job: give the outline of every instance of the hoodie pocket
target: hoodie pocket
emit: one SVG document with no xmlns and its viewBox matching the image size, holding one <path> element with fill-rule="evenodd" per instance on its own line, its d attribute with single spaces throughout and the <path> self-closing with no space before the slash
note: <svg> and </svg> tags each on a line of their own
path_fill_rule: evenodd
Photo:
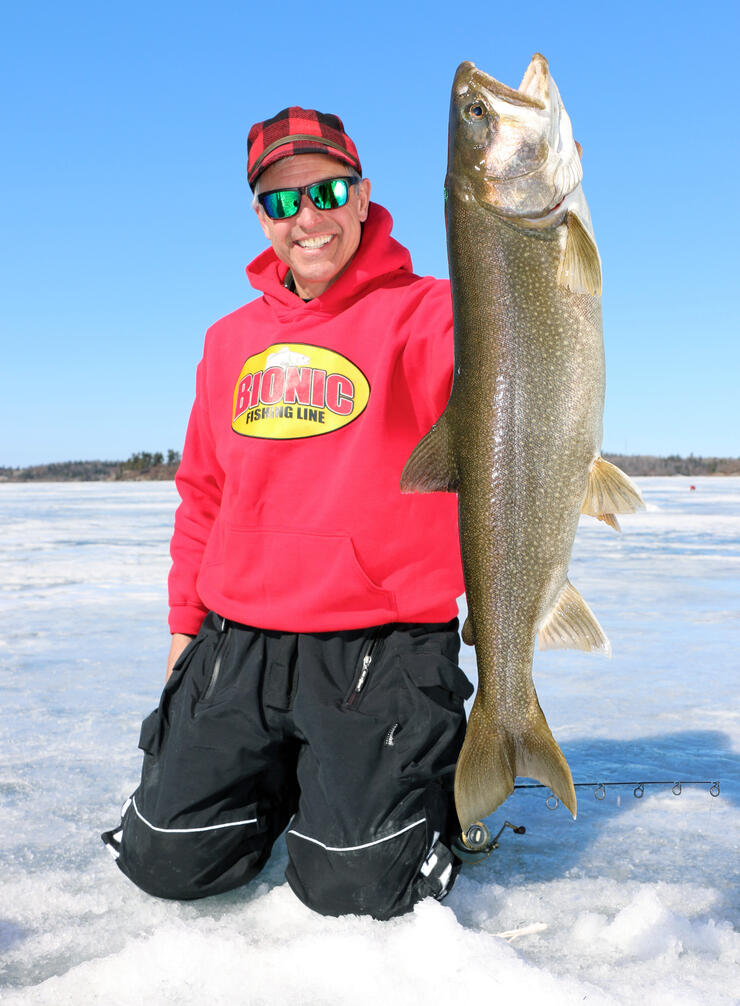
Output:
<svg viewBox="0 0 740 1006">
<path fill-rule="evenodd" d="M 208 567 L 207 576 L 223 596 L 253 613 L 251 624 L 300 626 L 317 619 L 333 616 L 339 628 L 345 625 L 379 623 L 396 619 L 397 613 L 394 594 L 373 582 L 360 563 L 351 538 L 344 534 L 279 529 L 241 528 L 225 525 L 221 530 L 222 544 L 220 561 Z M 219 578 L 216 584 L 213 580 L 214 573 Z"/>
</svg>

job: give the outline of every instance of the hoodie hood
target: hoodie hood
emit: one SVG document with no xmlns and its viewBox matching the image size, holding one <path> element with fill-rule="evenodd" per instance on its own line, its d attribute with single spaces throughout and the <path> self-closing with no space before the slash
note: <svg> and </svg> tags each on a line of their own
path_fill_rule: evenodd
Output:
<svg viewBox="0 0 740 1006">
<path fill-rule="evenodd" d="M 271 246 L 255 258 L 246 269 L 248 279 L 253 288 L 263 293 L 267 304 L 281 320 L 288 321 L 308 311 L 318 314 L 337 314 L 395 273 L 401 273 L 404 278 L 413 276 L 411 257 L 407 249 L 391 237 L 393 221 L 389 212 L 379 204 L 370 202 L 367 221 L 363 224 L 360 245 L 344 271 L 324 293 L 308 302 L 303 301 L 283 285 L 289 267 L 279 260 Z"/>
</svg>

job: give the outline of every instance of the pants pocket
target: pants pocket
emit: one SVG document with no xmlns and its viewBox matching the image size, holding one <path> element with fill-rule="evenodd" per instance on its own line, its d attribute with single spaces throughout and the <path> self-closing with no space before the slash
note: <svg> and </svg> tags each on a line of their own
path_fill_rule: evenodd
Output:
<svg viewBox="0 0 740 1006">
<path fill-rule="evenodd" d="M 146 755 L 155 756 L 159 753 L 162 743 L 167 711 L 174 695 L 179 689 L 188 668 L 192 663 L 203 642 L 204 636 L 200 635 L 191 640 L 185 648 L 176 662 L 161 694 L 158 707 L 145 717 L 141 726 L 138 746 Z"/>
<path fill-rule="evenodd" d="M 142 722 L 138 746 L 141 750 L 147 754 L 154 755 L 158 753 L 161 743 L 161 721 L 158 707 L 148 715 Z"/>
<path fill-rule="evenodd" d="M 404 682 L 401 710 L 401 722 L 394 738 L 397 747 L 401 771 L 433 776 L 454 768 L 464 738 L 466 725 L 464 702 L 473 693 L 473 686 L 455 662 L 439 652 L 414 651 L 399 658 L 399 672 Z"/>
</svg>

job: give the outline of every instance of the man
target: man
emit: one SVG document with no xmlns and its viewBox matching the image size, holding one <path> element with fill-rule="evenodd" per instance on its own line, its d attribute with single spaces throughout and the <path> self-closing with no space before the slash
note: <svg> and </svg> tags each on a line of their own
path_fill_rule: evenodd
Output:
<svg viewBox="0 0 740 1006">
<path fill-rule="evenodd" d="M 251 128 L 247 170 L 257 216 L 270 245 L 246 270 L 261 297 L 216 323 L 207 334 L 177 485 L 182 499 L 175 521 L 170 589 L 172 643 L 160 706 L 143 722 L 140 743 L 144 756 L 141 784 L 124 808 L 121 827 L 103 836 L 123 872 L 146 892 L 166 898 L 198 898 L 249 882 L 265 864 L 275 839 L 287 826 L 288 880 L 299 899 L 322 914 L 362 913 L 385 919 L 409 910 L 422 896 L 445 896 L 460 866 L 448 849 L 457 827 L 451 791 L 454 768 L 465 730 L 463 703 L 473 689 L 459 668 L 456 597 L 463 591 L 454 494 L 402 495 L 398 485 L 405 460 L 445 407 L 452 378 L 452 322 L 448 283 L 413 275 L 409 253 L 390 236 L 392 218 L 371 199 L 355 147 L 338 117 L 295 107 Z"/>
</svg>

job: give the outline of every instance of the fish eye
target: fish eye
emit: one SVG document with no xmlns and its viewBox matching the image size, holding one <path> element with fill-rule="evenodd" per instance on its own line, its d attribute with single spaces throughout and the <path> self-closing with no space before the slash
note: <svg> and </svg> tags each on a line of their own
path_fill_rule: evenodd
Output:
<svg viewBox="0 0 740 1006">
<path fill-rule="evenodd" d="M 474 119 L 479 119 L 484 118 L 487 114 L 487 107 L 480 101 L 475 101 L 468 106 L 465 110 L 469 118 Z"/>
</svg>

